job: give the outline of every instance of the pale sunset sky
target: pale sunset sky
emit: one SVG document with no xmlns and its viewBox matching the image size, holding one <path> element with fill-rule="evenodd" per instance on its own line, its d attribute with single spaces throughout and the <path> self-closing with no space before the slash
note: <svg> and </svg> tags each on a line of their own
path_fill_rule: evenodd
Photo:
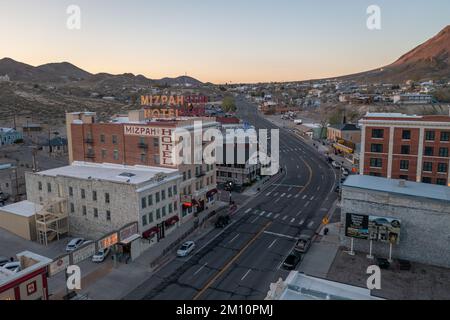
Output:
<svg viewBox="0 0 450 320">
<path fill-rule="evenodd" d="M 68 61 L 92 73 L 105 72 L 118 74 L 128 72 L 139 74 L 155 79 L 187 74 L 204 82 L 231 83 L 304 80 L 342 75 L 374 69 L 393 62 L 400 56 L 434 35 L 450 23 L 450 1 L 436 0 L 309 0 L 94 0 L 0 0 L 0 58 L 7 57 L 36 66 L 44 63 Z M 381 8 L 381 30 L 371 31 L 366 27 L 367 7 L 374 4 Z M 68 5 L 78 5 L 81 10 L 81 30 L 70 30 L 65 26 L 69 16 L 66 12 Z"/>
</svg>

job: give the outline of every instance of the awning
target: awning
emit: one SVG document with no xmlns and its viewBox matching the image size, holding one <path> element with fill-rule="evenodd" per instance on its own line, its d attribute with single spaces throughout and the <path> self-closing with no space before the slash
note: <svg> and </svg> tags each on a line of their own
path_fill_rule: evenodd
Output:
<svg viewBox="0 0 450 320">
<path fill-rule="evenodd" d="M 332 146 L 336 149 L 346 153 L 353 153 L 354 150 L 353 149 L 341 144 L 336 143 Z"/>
<path fill-rule="evenodd" d="M 152 228 L 144 232 L 143 231 L 142 237 L 146 239 L 150 238 L 159 232 L 159 228 L 156 226 Z"/>
<path fill-rule="evenodd" d="M 130 243 L 137 239 L 139 239 L 141 236 L 138 234 L 133 234 L 133 235 L 125 239 L 120 242 L 121 244 L 125 244 L 125 245 Z"/>
<path fill-rule="evenodd" d="M 208 198 L 213 196 L 218 193 L 218 191 L 215 187 L 215 189 L 213 189 L 207 192 L 206 196 L 208 197 Z"/>
<path fill-rule="evenodd" d="M 165 221 L 165 225 L 167 226 L 171 226 L 173 225 L 179 221 L 179 217 L 178 216 L 174 216 L 170 218 Z"/>
</svg>

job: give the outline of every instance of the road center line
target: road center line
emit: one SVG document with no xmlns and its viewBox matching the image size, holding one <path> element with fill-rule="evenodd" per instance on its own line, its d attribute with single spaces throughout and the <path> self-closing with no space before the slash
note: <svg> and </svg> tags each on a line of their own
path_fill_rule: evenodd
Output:
<svg viewBox="0 0 450 320">
<path fill-rule="evenodd" d="M 276 233 L 268 231 L 264 231 L 265 234 L 267 234 L 280 237 L 285 238 L 297 240 L 298 239 L 292 236 Z"/>
<path fill-rule="evenodd" d="M 276 239 L 269 245 L 268 249 L 269 249 L 276 243 L 278 239 Z"/>
<path fill-rule="evenodd" d="M 206 263 L 198 269 L 193 275 L 195 276 L 197 274 L 204 268 L 209 264 L 207 263 Z"/>
<path fill-rule="evenodd" d="M 234 237 L 228 242 L 229 244 L 233 242 L 239 235 L 238 233 L 235 237 Z"/>
<path fill-rule="evenodd" d="M 251 271 L 251 269 L 249 269 L 246 273 L 241 279 L 241 281 L 243 281 Z"/>
</svg>

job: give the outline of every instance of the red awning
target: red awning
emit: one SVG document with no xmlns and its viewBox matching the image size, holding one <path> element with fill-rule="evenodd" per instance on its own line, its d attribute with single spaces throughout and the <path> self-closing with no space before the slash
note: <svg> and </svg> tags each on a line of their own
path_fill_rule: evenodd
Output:
<svg viewBox="0 0 450 320">
<path fill-rule="evenodd" d="M 178 216 L 174 216 L 170 218 L 165 221 L 165 223 L 168 227 L 169 226 L 173 225 L 179 221 L 179 217 Z"/>
<path fill-rule="evenodd" d="M 215 187 L 215 189 L 213 189 L 207 192 L 206 196 L 209 197 L 211 197 L 218 193 L 218 191 Z"/>
<path fill-rule="evenodd" d="M 152 237 L 153 235 L 158 233 L 159 232 L 159 228 L 156 226 L 152 228 L 144 232 L 143 231 L 142 237 L 147 239 Z"/>
</svg>

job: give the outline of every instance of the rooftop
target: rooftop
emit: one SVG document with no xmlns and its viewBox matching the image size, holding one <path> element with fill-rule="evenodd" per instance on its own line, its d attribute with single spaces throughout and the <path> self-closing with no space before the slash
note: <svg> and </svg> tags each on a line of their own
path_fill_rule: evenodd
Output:
<svg viewBox="0 0 450 320">
<path fill-rule="evenodd" d="M 399 113 L 367 113 L 361 120 L 392 120 L 396 121 L 400 120 L 417 121 L 444 122 L 450 122 L 450 115 L 410 115 Z"/>
<path fill-rule="evenodd" d="M 42 206 L 38 204 L 35 204 L 32 202 L 26 200 L 24 201 L 18 202 L 13 204 L 7 205 L 0 208 L 0 212 L 5 212 L 24 217 L 29 217 L 33 216 L 42 209 Z"/>
<path fill-rule="evenodd" d="M 346 124 L 342 124 L 332 125 L 329 127 L 334 128 L 343 131 L 360 131 L 360 129 L 357 125 L 353 124 L 348 124 L 348 123 Z"/>
<path fill-rule="evenodd" d="M 53 261 L 49 258 L 27 251 L 25 251 L 18 254 L 17 253 L 17 257 L 20 262 L 22 270 L 16 273 L 10 271 L 1 267 L 0 268 L 0 287 L 6 285 L 31 273 L 47 266 Z"/>
<path fill-rule="evenodd" d="M 344 187 L 350 187 L 376 191 L 393 193 L 406 196 L 418 197 L 450 202 L 450 188 L 446 186 L 442 186 L 429 184 L 406 181 L 404 186 L 401 186 L 400 182 L 402 180 L 377 177 L 362 175 L 350 175 L 343 185 Z"/>
<path fill-rule="evenodd" d="M 81 179 L 89 179 L 102 180 L 114 182 L 134 184 L 135 185 L 147 182 L 162 175 L 169 175 L 177 173 L 179 170 L 159 167 L 139 166 L 131 166 L 103 163 L 103 164 L 80 162 L 75 161 L 72 165 L 35 173 L 39 175 L 50 176 L 63 176 Z"/>
</svg>

